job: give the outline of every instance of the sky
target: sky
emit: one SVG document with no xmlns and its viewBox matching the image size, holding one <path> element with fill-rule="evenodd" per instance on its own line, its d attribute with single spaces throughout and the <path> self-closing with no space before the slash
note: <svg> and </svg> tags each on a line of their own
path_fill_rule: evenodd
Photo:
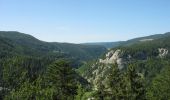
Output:
<svg viewBox="0 0 170 100">
<path fill-rule="evenodd" d="M 73 43 L 96 42 L 101 42 L 122 41 L 130 39 L 137 37 L 145 36 L 153 34 L 158 34 L 168 32 L 170 31 L 170 0 L 0 0 L 0 31 L 17 31 L 29 34 L 41 40 L 51 42 L 68 42 Z"/>
</svg>

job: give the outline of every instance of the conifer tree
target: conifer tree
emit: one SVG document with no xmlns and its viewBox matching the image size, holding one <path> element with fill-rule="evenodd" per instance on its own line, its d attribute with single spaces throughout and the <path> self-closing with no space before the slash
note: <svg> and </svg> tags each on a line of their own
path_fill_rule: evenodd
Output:
<svg viewBox="0 0 170 100">
<path fill-rule="evenodd" d="M 122 98 L 123 96 L 123 89 L 124 91 L 123 86 L 123 79 L 122 74 L 118 68 L 118 65 L 116 64 L 111 67 L 113 68 L 111 74 L 109 76 L 109 85 L 111 92 L 112 96 L 111 94 L 111 99 L 118 100 Z"/>
<path fill-rule="evenodd" d="M 145 94 L 146 90 L 145 92 L 144 78 L 142 74 L 141 73 L 137 73 L 134 65 L 129 65 L 128 68 L 127 75 L 129 87 L 128 89 L 130 90 L 128 90 L 129 94 L 129 99 L 134 100 L 145 100 Z"/>
<path fill-rule="evenodd" d="M 75 73 L 69 65 L 69 63 L 63 60 L 59 60 L 55 62 L 51 65 L 49 67 L 47 71 L 47 79 L 51 86 L 54 86 L 55 90 L 56 90 L 54 94 L 54 99 L 59 100 L 73 100 L 75 95 L 77 94 L 77 83 L 75 79 L 76 79 L 75 77 Z"/>
</svg>

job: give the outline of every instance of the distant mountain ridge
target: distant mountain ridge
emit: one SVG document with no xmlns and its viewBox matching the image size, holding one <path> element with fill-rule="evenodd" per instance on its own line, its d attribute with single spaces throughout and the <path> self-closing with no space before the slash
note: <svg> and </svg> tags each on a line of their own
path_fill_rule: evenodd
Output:
<svg viewBox="0 0 170 100">
<path fill-rule="evenodd" d="M 116 42 L 101 42 L 87 43 L 83 43 L 83 45 L 98 45 L 105 46 L 107 48 L 111 48 L 116 47 L 122 44 L 123 43 L 125 43 L 123 41 L 120 41 Z"/>
<path fill-rule="evenodd" d="M 147 36 L 136 38 L 125 41 L 110 42 L 101 42 L 87 43 L 82 43 L 85 45 L 101 45 L 106 47 L 107 48 L 112 48 L 120 46 L 126 46 L 141 42 L 150 41 L 156 39 L 163 38 L 169 36 L 170 36 L 170 32 L 167 32 L 163 34 L 158 34 Z"/>
<path fill-rule="evenodd" d="M 66 43 L 48 42 L 41 41 L 30 35 L 18 32 L 12 31 L 0 31 L 0 57 L 17 55 L 21 55 L 39 57 L 47 56 L 56 58 L 59 57 L 63 57 L 69 59 L 73 59 L 76 61 L 81 62 L 97 58 L 106 51 L 106 48 L 104 46 L 100 46 L 96 45 L 97 46 L 76 44 Z"/>
</svg>

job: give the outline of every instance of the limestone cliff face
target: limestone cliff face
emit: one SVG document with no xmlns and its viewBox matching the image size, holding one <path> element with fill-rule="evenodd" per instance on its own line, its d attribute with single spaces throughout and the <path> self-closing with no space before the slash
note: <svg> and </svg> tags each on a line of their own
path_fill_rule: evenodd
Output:
<svg viewBox="0 0 170 100">
<path fill-rule="evenodd" d="M 88 80 L 88 82 L 90 82 L 93 86 L 96 91 L 97 89 L 99 84 L 103 84 L 105 87 L 106 88 L 107 88 L 107 84 L 106 84 L 108 80 L 108 77 L 110 73 L 112 70 L 112 66 L 113 64 L 117 64 L 119 69 L 122 70 L 125 66 L 126 68 L 127 63 L 128 63 L 135 59 L 136 60 L 140 60 L 142 59 L 137 59 L 132 57 L 130 54 L 126 54 L 126 56 L 124 56 L 124 54 L 122 50 L 120 49 L 116 49 L 118 50 L 111 50 L 105 55 L 104 59 L 100 59 L 91 66 L 90 65 L 90 69 L 87 72 L 83 74 L 84 78 Z M 159 53 L 157 56 L 154 57 L 158 57 L 162 58 L 166 57 L 166 56 L 168 53 L 168 49 L 163 48 L 159 48 L 157 49 Z M 145 60 L 147 59 L 143 59 L 141 60 Z M 148 56 L 146 55 L 145 55 L 146 57 Z"/>
<path fill-rule="evenodd" d="M 168 49 L 162 48 L 158 48 L 159 53 L 159 57 L 162 58 L 166 57 L 166 56 L 168 53 Z"/>
<path fill-rule="evenodd" d="M 112 50 L 106 54 L 106 58 L 103 60 L 104 59 L 99 59 L 99 62 L 102 63 L 108 64 L 112 64 L 116 63 L 116 60 L 120 58 L 119 55 L 120 57 L 121 50 L 117 49 L 119 50 L 114 51 Z"/>
<path fill-rule="evenodd" d="M 111 65 L 107 64 L 109 65 L 100 64 L 97 64 L 93 65 L 93 68 L 90 73 L 85 75 L 85 77 L 89 83 L 90 82 L 93 86 L 94 88 L 92 89 L 97 90 L 99 84 L 102 84 L 106 86 L 104 87 L 107 87 L 106 83 L 108 79 L 108 76 L 110 72 L 112 69 Z"/>
<path fill-rule="evenodd" d="M 88 81 L 89 82 L 93 85 L 94 89 L 97 90 L 99 84 L 103 84 L 105 87 L 106 88 L 107 88 L 107 84 L 106 84 L 108 80 L 109 73 L 112 71 L 112 66 L 113 64 L 117 64 L 120 70 L 124 67 L 124 65 L 126 62 L 122 56 L 123 52 L 122 54 L 122 51 L 119 49 L 115 50 L 112 50 L 110 51 L 106 54 L 104 59 L 99 59 L 96 63 L 92 65 L 89 71 L 85 74 L 84 75 L 84 76 Z"/>
<path fill-rule="evenodd" d="M 123 68 L 123 58 L 121 57 L 123 53 L 121 53 L 123 52 L 119 49 L 115 50 L 116 51 L 113 50 L 109 51 L 106 55 L 105 59 L 103 60 L 104 59 L 99 59 L 99 63 L 108 64 L 113 64 L 117 63 L 120 70 L 121 69 Z"/>
</svg>

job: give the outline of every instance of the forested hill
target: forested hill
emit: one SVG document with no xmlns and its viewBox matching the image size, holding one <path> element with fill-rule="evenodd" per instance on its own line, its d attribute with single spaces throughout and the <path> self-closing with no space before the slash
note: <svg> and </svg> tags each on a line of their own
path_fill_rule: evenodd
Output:
<svg viewBox="0 0 170 100">
<path fill-rule="evenodd" d="M 169 79 L 170 71 L 170 33 L 164 33 L 166 34 L 154 35 L 150 36 L 146 38 L 139 38 L 127 41 L 126 45 L 122 45 L 111 49 L 107 52 L 105 56 L 97 60 L 98 61 L 91 62 L 83 66 L 78 70 L 82 75 L 85 78 L 92 84 L 93 88 L 94 91 L 91 92 L 91 97 L 95 97 L 97 95 L 92 93 L 96 92 L 97 93 L 99 99 L 101 95 L 104 100 L 123 100 L 121 99 L 128 100 L 169 100 L 170 98 L 170 84 L 169 86 L 170 78 Z M 137 41 L 139 42 L 134 42 Z"/>
<path fill-rule="evenodd" d="M 92 45 L 87 45 L 63 43 L 53 43 L 41 41 L 29 35 L 17 32 L 0 32 L 0 100 L 69 100 L 170 100 L 170 77 L 170 33 L 155 35 L 129 40 L 113 48 L 106 52 L 106 48 L 102 46 Z M 80 65 L 81 64 L 83 65 L 77 69 L 74 68 Z M 105 51 L 105 55 L 101 56 Z"/>
<path fill-rule="evenodd" d="M 29 56 L 38 57 L 52 57 L 57 58 L 57 57 L 61 58 L 65 58 L 73 60 L 75 60 L 80 63 L 85 61 L 95 59 L 105 52 L 106 50 L 107 49 L 103 46 L 91 45 L 83 45 L 77 44 L 63 43 L 51 42 L 47 42 L 41 41 L 30 35 L 18 32 L 12 31 L 0 31 L 0 57 L 7 57 L 19 55 Z M 79 64 L 78 62 L 77 64 Z"/>
<path fill-rule="evenodd" d="M 142 37 L 136 38 L 125 41 L 110 42 L 103 42 L 89 43 L 84 43 L 84 45 L 97 45 L 106 46 L 104 47 L 111 49 L 109 48 L 114 48 L 120 46 L 128 46 L 133 44 L 147 41 L 151 41 L 157 39 L 164 38 L 170 36 L 170 32 L 167 32 L 163 34 L 158 34 Z"/>
<path fill-rule="evenodd" d="M 88 82 L 74 71 L 78 67 L 90 60 L 96 59 L 101 55 L 107 50 L 105 47 L 96 45 L 92 46 L 76 44 L 67 43 L 47 42 L 41 41 L 30 35 L 18 32 L 12 31 L 7 32 L 5 31 L 0 31 L 0 100 L 54 100 L 68 100 L 72 98 L 71 100 L 77 95 L 77 89 L 79 85 L 85 87 L 83 86 L 88 86 Z"/>
<path fill-rule="evenodd" d="M 87 43 L 83 43 L 83 45 L 100 45 L 105 47 L 109 49 L 112 48 L 122 45 L 124 42 L 125 41 L 120 41 L 116 42 L 101 42 Z"/>
<path fill-rule="evenodd" d="M 153 41 L 154 40 L 166 38 L 170 36 L 170 32 L 167 32 L 163 34 L 157 34 L 143 37 L 136 38 L 125 41 L 122 45 L 126 46 L 131 45 L 137 43 L 145 42 L 149 41 Z"/>
</svg>

